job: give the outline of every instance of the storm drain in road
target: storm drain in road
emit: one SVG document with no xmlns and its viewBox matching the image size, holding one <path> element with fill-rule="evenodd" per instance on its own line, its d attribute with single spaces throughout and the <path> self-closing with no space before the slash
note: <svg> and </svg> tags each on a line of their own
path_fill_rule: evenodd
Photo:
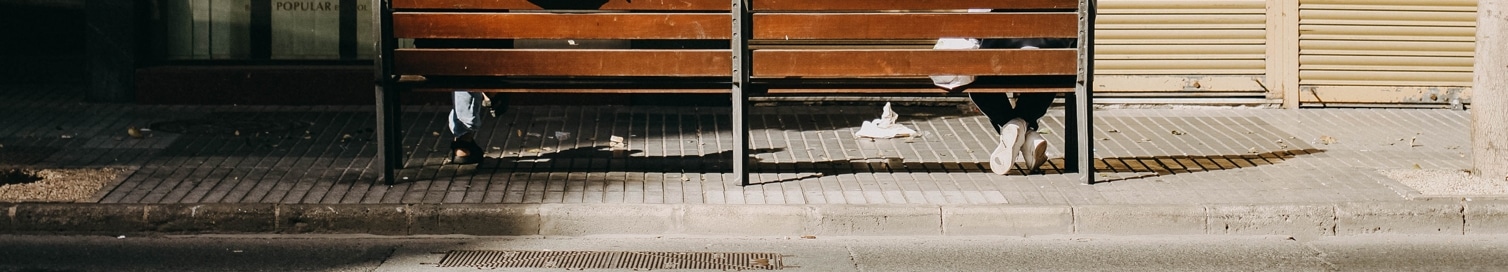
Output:
<svg viewBox="0 0 1508 272">
<path fill-rule="evenodd" d="M 442 267 L 513 268 L 612 269 L 706 269 L 729 270 L 779 270 L 785 267 L 779 254 L 767 253 L 693 252 L 642 252 L 616 251 L 507 251 L 457 250 L 448 252 L 438 265 Z"/>
</svg>

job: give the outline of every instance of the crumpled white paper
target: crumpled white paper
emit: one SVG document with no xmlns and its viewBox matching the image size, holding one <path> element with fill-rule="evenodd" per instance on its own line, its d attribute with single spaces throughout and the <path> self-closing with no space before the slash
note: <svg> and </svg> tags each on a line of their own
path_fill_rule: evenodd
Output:
<svg viewBox="0 0 1508 272">
<path fill-rule="evenodd" d="M 858 137 L 886 139 L 900 137 L 908 137 L 916 134 L 917 132 L 900 124 L 896 123 L 898 119 L 898 114 L 893 111 L 891 105 L 888 101 L 884 107 L 880 118 L 869 121 L 864 121 L 860 129 L 854 135 Z"/>
</svg>

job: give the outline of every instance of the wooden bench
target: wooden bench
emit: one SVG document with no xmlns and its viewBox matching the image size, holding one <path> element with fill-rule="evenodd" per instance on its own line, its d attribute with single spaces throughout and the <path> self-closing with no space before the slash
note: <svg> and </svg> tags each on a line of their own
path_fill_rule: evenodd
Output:
<svg viewBox="0 0 1508 272">
<path fill-rule="evenodd" d="M 1091 101 L 1093 0 L 735 0 L 382 0 L 377 10 L 380 58 L 376 61 L 379 160 L 383 161 L 384 179 L 391 185 L 396 170 L 403 166 L 398 128 L 399 93 L 408 90 L 450 91 L 457 89 L 491 92 L 618 93 L 706 93 L 731 95 L 734 134 L 733 169 L 743 186 L 749 184 L 747 107 L 750 96 L 768 95 L 877 94 L 950 94 L 930 84 L 927 75 L 949 74 L 989 76 L 969 86 L 964 92 L 1048 92 L 1065 94 L 1067 109 L 1065 168 L 1083 173 L 1085 183 L 1092 183 Z M 635 49 L 398 48 L 400 39 L 483 40 L 534 39 L 613 39 L 646 41 L 728 45 L 698 49 Z M 1080 48 L 1027 50 L 1014 49 L 932 50 L 929 42 L 946 37 L 991 38 L 1076 38 Z M 961 9 L 993 8 L 998 12 L 966 13 Z"/>
</svg>

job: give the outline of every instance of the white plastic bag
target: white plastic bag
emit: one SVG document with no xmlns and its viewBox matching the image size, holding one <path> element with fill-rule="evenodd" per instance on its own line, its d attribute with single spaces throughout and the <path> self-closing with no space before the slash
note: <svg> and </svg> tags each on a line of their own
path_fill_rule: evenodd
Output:
<svg viewBox="0 0 1508 272">
<path fill-rule="evenodd" d="M 939 38 L 934 46 L 934 50 L 966 50 L 979 49 L 981 46 L 981 41 L 973 38 Z M 971 75 L 930 75 L 934 85 L 948 90 L 952 90 L 969 84 L 973 82 L 975 77 Z M 986 13 L 992 11 L 989 9 L 968 9 L 968 13 Z"/>
<path fill-rule="evenodd" d="M 975 49 L 980 48 L 980 40 L 971 38 L 942 38 L 937 40 L 934 49 L 960 50 Z M 970 75 L 932 75 L 930 77 L 935 85 L 945 89 L 950 90 L 970 84 L 974 81 L 974 76 Z"/>
</svg>

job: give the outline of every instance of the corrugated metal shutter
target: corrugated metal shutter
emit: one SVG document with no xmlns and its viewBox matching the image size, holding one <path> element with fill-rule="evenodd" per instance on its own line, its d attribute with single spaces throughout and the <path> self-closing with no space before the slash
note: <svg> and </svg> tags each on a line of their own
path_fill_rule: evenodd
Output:
<svg viewBox="0 0 1508 272">
<path fill-rule="evenodd" d="M 1101 0 L 1097 25 L 1096 59 L 1097 103 L 1171 103 L 1236 104 L 1271 103 L 1262 82 L 1265 74 L 1266 0 Z"/>
<path fill-rule="evenodd" d="M 1472 80 L 1476 11 L 1476 0 L 1444 0 L 1424 1 L 1402 0 L 1300 0 L 1300 97 L 1303 106 L 1377 105 L 1442 105 L 1467 99 Z"/>
</svg>

